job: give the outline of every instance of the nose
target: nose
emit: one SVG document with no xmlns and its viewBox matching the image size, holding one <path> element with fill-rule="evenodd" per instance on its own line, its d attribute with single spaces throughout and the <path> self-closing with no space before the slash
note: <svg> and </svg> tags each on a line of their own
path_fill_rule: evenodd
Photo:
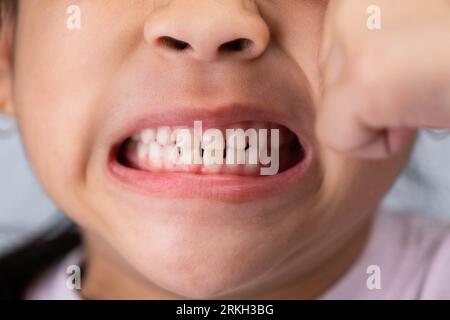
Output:
<svg viewBox="0 0 450 320">
<path fill-rule="evenodd" d="M 262 17 L 254 0 L 172 0 L 152 12 L 146 21 L 144 31 L 146 41 L 163 55 L 174 58 L 180 55 L 187 55 L 196 60 L 210 62 L 227 57 L 235 59 L 252 60 L 262 55 L 267 48 L 270 38 L 270 32 L 268 26 Z"/>
</svg>

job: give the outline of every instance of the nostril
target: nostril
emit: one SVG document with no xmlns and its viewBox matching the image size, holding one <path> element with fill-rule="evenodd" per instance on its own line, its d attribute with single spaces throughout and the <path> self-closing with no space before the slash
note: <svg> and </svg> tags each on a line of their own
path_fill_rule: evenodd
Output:
<svg viewBox="0 0 450 320">
<path fill-rule="evenodd" d="M 237 51 L 242 51 L 249 48 L 253 45 L 253 41 L 250 40 L 245 38 L 240 38 L 222 44 L 219 48 L 219 51 L 226 51 L 230 52 Z"/>
<path fill-rule="evenodd" d="M 190 47 L 189 43 L 176 39 L 172 37 L 167 36 L 163 36 L 163 37 L 158 38 L 157 42 L 161 45 L 168 48 L 182 51 L 183 50 L 190 48 Z"/>
</svg>

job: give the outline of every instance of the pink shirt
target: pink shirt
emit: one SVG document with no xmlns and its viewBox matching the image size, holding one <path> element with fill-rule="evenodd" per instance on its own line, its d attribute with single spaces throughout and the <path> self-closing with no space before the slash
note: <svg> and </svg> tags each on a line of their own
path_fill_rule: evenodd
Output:
<svg viewBox="0 0 450 320">
<path fill-rule="evenodd" d="M 400 214 L 382 213 L 377 216 L 371 237 L 364 252 L 357 261 L 347 272 L 321 299 L 450 299 L 450 224 L 444 222 L 408 214 Z M 42 275 L 40 279 L 31 287 L 26 296 L 27 299 L 58 299 L 67 300 L 80 299 L 78 291 L 69 289 L 66 285 L 67 277 L 66 270 L 69 265 L 79 265 L 82 253 L 78 250 L 68 255 L 65 259 Z"/>
</svg>

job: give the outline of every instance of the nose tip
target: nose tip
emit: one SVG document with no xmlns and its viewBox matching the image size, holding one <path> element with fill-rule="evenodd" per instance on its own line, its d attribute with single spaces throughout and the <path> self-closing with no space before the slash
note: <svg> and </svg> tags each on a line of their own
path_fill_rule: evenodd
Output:
<svg viewBox="0 0 450 320">
<path fill-rule="evenodd" d="M 256 10 L 251 10 L 243 6 L 235 7 L 231 10 L 226 10 L 222 7 L 218 8 L 207 7 L 202 10 L 188 10 L 191 14 L 187 15 L 185 10 L 179 10 L 174 6 L 169 6 L 150 16 L 146 24 L 144 32 L 146 41 L 161 53 L 175 58 L 180 54 L 187 55 L 197 60 L 210 62 L 223 58 L 245 59 L 250 60 L 258 58 L 267 48 L 270 38 L 270 31 L 264 20 Z"/>
</svg>

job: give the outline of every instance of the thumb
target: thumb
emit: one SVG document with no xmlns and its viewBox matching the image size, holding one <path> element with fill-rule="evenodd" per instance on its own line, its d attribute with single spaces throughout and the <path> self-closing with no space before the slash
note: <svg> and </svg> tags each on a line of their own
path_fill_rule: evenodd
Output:
<svg viewBox="0 0 450 320">
<path fill-rule="evenodd" d="M 371 7 L 367 1 L 343 0 L 345 1 L 332 2 L 327 10 L 321 54 L 321 66 L 323 85 L 318 110 L 316 129 L 318 138 L 326 145 L 338 151 L 351 153 L 355 155 L 373 158 L 383 158 L 398 152 L 412 140 L 415 134 L 414 130 L 402 127 L 401 114 L 397 109 L 389 110 L 388 105 L 392 105 L 392 101 L 381 108 L 383 98 L 379 97 L 380 80 L 385 81 L 385 85 L 391 83 L 396 84 L 389 73 L 375 69 L 385 69 L 383 65 L 379 64 L 379 49 L 371 46 L 367 43 L 380 43 L 382 35 L 370 32 L 367 26 L 367 9 Z M 391 100 L 395 95 L 385 94 Z"/>
<path fill-rule="evenodd" d="M 396 154 L 400 152 L 406 147 L 410 145 L 416 134 L 416 130 L 406 127 L 398 125 L 389 126 L 390 118 L 384 126 L 383 117 L 391 117 L 387 114 L 381 115 L 386 109 L 377 108 L 377 101 L 371 101 L 370 95 L 364 93 L 364 89 L 350 83 L 350 84 L 337 85 L 329 88 L 325 91 L 317 118 L 316 129 L 317 137 L 322 143 L 335 150 L 341 152 L 349 153 L 357 156 L 369 158 L 385 158 Z"/>
</svg>

